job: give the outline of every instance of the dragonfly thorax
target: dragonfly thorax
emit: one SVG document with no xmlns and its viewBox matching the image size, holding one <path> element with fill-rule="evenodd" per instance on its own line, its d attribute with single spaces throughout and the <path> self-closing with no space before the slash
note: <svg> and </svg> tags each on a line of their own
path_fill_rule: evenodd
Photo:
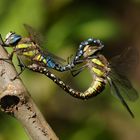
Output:
<svg viewBox="0 0 140 140">
<path fill-rule="evenodd" d="M 106 79 L 110 71 L 109 63 L 106 58 L 102 55 L 100 54 L 101 55 L 97 55 L 97 57 L 90 60 L 89 59 L 88 66 L 93 74 L 97 76 L 98 77 L 103 77 L 101 78 Z"/>
</svg>

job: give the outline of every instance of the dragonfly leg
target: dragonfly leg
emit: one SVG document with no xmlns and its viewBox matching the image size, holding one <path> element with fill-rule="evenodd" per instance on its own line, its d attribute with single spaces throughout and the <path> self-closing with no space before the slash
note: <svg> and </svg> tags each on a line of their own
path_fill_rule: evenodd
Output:
<svg viewBox="0 0 140 140">
<path fill-rule="evenodd" d="M 19 65 L 18 63 L 18 65 L 20 68 L 20 72 L 18 73 L 17 74 L 14 78 L 11 79 L 12 81 L 18 78 L 19 78 L 19 77 L 25 69 L 26 67 L 26 66 L 23 62 L 19 57 L 17 57 Z"/>
<path fill-rule="evenodd" d="M 18 78 L 19 78 L 19 77 L 25 69 L 27 67 L 25 67 L 18 73 L 17 74 L 14 78 L 10 79 L 13 81 Z"/>
<path fill-rule="evenodd" d="M 17 56 L 18 63 L 18 67 L 19 66 L 21 71 L 26 67 L 22 60 Z"/>
<path fill-rule="evenodd" d="M 0 33 L 0 45 L 3 46 L 5 45 L 4 41 Z"/>
<path fill-rule="evenodd" d="M 10 64 L 13 64 L 7 60 L 12 60 L 14 52 L 10 53 L 12 54 L 8 54 L 8 58 L 0 58 L 0 60 L 2 60 Z"/>
<path fill-rule="evenodd" d="M 79 64 L 84 62 L 86 60 L 83 59 L 78 60 L 74 61 L 75 64 Z"/>
<path fill-rule="evenodd" d="M 71 70 L 71 73 L 73 77 L 77 76 L 78 74 L 84 70 L 87 66 L 88 65 L 85 65 L 81 67 L 81 68 L 73 70 Z"/>
<path fill-rule="evenodd" d="M 73 63 L 72 59 L 73 55 L 72 55 L 68 57 L 67 58 L 68 65 L 73 66 L 70 64 L 73 64 L 72 61 Z"/>
<path fill-rule="evenodd" d="M 72 59 L 73 55 L 70 55 L 67 59 L 68 64 L 70 64 Z"/>
<path fill-rule="evenodd" d="M 98 58 L 95 56 L 91 56 L 89 57 L 84 58 L 77 60 L 76 60 L 72 63 L 77 64 L 79 64 L 85 62 L 85 60 L 89 60 L 94 58 Z"/>
</svg>

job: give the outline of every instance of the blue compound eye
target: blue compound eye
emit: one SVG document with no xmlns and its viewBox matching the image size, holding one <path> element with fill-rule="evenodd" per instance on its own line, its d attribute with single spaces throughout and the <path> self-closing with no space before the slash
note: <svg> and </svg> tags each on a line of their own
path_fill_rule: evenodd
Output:
<svg viewBox="0 0 140 140">
<path fill-rule="evenodd" d="M 5 45 L 14 45 L 20 41 L 21 40 L 21 36 L 16 34 L 13 32 L 9 32 L 6 36 L 5 41 Z"/>
</svg>

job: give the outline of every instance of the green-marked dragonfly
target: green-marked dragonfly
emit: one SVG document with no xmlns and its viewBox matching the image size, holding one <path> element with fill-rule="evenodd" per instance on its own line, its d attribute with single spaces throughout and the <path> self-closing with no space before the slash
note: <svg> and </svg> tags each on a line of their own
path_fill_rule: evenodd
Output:
<svg viewBox="0 0 140 140">
<path fill-rule="evenodd" d="M 102 92 L 107 84 L 109 84 L 112 93 L 118 98 L 128 111 L 133 118 L 134 116 L 132 112 L 126 102 L 123 95 L 126 95 L 130 101 L 135 101 L 139 96 L 137 92 L 133 87 L 131 83 L 128 79 L 127 76 L 126 71 L 124 71 L 124 67 L 126 67 L 125 70 L 130 69 L 131 65 L 132 64 L 125 66 L 123 62 L 122 64 L 122 60 L 125 61 L 126 57 L 128 60 L 126 61 L 135 61 L 131 55 L 135 55 L 135 53 L 132 48 L 129 47 L 125 52 L 113 58 L 111 62 L 108 61 L 100 52 L 104 46 L 101 42 L 100 40 L 96 40 L 91 38 L 85 41 L 80 44 L 75 56 L 71 63 L 74 67 L 71 68 L 75 68 L 71 69 L 72 73 L 77 73 L 73 75 L 75 75 L 79 74 L 83 69 L 87 67 L 90 71 L 93 79 L 91 84 L 89 88 L 84 92 L 81 92 L 74 89 L 68 85 L 59 78 L 47 70 L 47 68 L 40 66 L 36 64 L 31 65 L 27 68 L 30 69 L 30 70 L 45 74 L 47 76 L 60 86 L 63 89 L 68 93 L 74 97 L 81 99 L 88 99 L 92 97 L 96 96 Z M 76 68 L 80 61 L 81 64 L 83 61 L 84 65 L 79 69 L 74 69 Z M 127 58 L 128 54 L 130 58 Z M 117 64 L 118 68 L 115 68 Z"/>
<path fill-rule="evenodd" d="M 42 47 L 41 41 L 40 41 L 38 33 L 30 26 L 26 24 L 24 24 L 25 29 L 26 29 L 29 34 L 29 37 L 22 37 L 22 36 L 17 34 L 14 32 L 9 32 L 6 36 L 4 41 L 0 35 L 0 45 L 4 46 L 5 47 L 12 47 L 13 49 L 12 53 L 10 54 L 8 59 L 0 58 L 2 60 L 7 60 L 12 59 L 13 55 L 13 54 L 17 54 L 16 55 L 18 59 L 22 70 L 18 75 L 22 73 L 22 72 L 25 68 L 24 64 L 22 61 L 21 57 L 23 57 L 29 60 L 31 64 L 32 63 L 35 63 L 42 66 L 49 68 L 54 69 L 61 72 L 66 71 L 71 69 L 71 65 L 67 64 L 68 65 L 63 65 L 61 64 L 65 62 L 65 60 L 59 57 L 58 57 L 51 53 L 47 51 L 42 50 L 41 45 Z"/>
<path fill-rule="evenodd" d="M 2 37 L 1 36 L 0 44 L 7 47 L 11 46 L 13 47 L 13 51 L 9 58 L 11 58 L 12 57 L 14 53 L 16 53 L 18 58 L 21 56 L 23 56 L 27 58 L 31 61 L 31 65 L 26 65 L 19 59 L 21 68 L 22 67 L 27 68 L 33 71 L 34 71 L 45 74 L 47 76 L 51 79 L 67 92 L 71 95 L 77 98 L 84 99 L 88 99 L 97 95 L 101 93 L 104 89 L 108 82 L 109 86 L 110 84 L 111 90 L 118 98 L 126 108 L 131 115 L 133 118 L 134 116 L 132 112 L 125 101 L 122 95 L 122 93 L 126 94 L 130 100 L 135 100 L 139 97 L 136 91 L 133 87 L 132 85 L 123 71 L 116 69 L 115 65 L 117 64 L 119 68 L 119 63 L 122 58 L 122 56 L 124 57 L 125 55 L 120 55 L 115 58 L 110 63 L 100 52 L 104 46 L 101 42 L 101 41 L 96 39 L 90 38 L 80 44 L 78 49 L 74 58 L 69 64 L 65 65 L 61 65 L 56 61 L 56 57 L 57 59 L 59 58 L 50 54 L 52 53 L 42 51 L 41 47 L 40 49 L 40 44 L 37 39 L 37 35 L 30 26 L 26 25 L 25 26 L 26 29 L 29 33 L 30 37 L 26 38 L 22 38 L 21 36 L 11 32 L 7 35 L 5 40 L 3 41 Z M 86 67 L 89 69 L 93 78 L 92 82 L 90 86 L 85 92 L 81 92 L 76 90 L 72 88 L 61 80 L 48 70 L 48 68 L 51 68 L 61 72 L 70 70 L 74 76 L 75 76 L 81 72 Z M 84 65 L 79 69 L 75 69 L 79 63 L 84 63 Z M 128 49 L 128 52 L 131 52 L 131 49 Z M 4 60 L 3 58 L 0 60 Z"/>
</svg>

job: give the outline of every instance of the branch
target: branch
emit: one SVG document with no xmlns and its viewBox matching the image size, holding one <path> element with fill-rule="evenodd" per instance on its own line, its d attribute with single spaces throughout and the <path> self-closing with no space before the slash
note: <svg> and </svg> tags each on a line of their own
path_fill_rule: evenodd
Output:
<svg viewBox="0 0 140 140">
<path fill-rule="evenodd" d="M 32 99 L 24 85 L 20 79 L 17 79 L 13 81 L 11 79 L 15 77 L 16 75 L 17 74 L 15 69 L 12 64 L 10 64 L 2 60 L 0 62 L 0 109 L 4 112 L 12 116 L 13 116 L 23 125 L 27 132 L 31 140 L 58 140 L 58 138 L 50 127 L 48 123 L 47 123 L 37 107 Z M 7 53 L 1 45 L 0 47 L 0 58 L 6 58 L 8 57 Z"/>
</svg>

